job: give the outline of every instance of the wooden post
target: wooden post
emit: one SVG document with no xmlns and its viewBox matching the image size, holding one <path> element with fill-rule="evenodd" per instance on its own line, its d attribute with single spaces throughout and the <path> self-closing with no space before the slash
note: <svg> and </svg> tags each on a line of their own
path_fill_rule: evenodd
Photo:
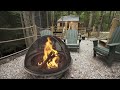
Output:
<svg viewBox="0 0 120 90">
<path fill-rule="evenodd" d="M 51 31 L 54 32 L 55 31 L 54 28 L 55 28 L 54 25 L 54 11 L 51 11 L 51 23 L 52 21 Z"/>
<path fill-rule="evenodd" d="M 35 13 L 36 12 L 32 11 L 32 21 L 33 29 L 33 33 L 34 37 L 33 38 L 33 42 L 37 40 L 37 28 L 35 24 Z"/>
<path fill-rule="evenodd" d="M 52 32 L 56 30 L 53 29 L 55 29 L 54 25 L 55 27 L 54 22 L 54 10 L 53 12 L 53 16 L 52 14 L 53 18 L 52 17 L 53 21 L 53 25 L 52 23 L 53 28 Z"/>
<path fill-rule="evenodd" d="M 47 28 L 49 28 L 48 21 L 48 11 L 46 11 L 47 19 Z"/>
<path fill-rule="evenodd" d="M 21 10 L 20 15 L 22 27 L 23 29 L 24 27 L 23 16 L 23 14 Z M 26 37 L 25 30 L 24 28 L 23 30 L 24 37 Z M 27 40 L 25 38 L 25 44 L 27 47 Z"/>
<path fill-rule="evenodd" d="M 103 11 L 101 11 L 100 14 L 101 14 L 99 20 L 98 31 L 97 29 L 98 33 L 97 36 L 99 37 L 102 26 L 103 20 Z"/>
<path fill-rule="evenodd" d="M 23 16 L 25 27 L 30 27 L 30 12 L 28 11 L 23 11 Z M 25 28 L 25 36 L 27 37 L 31 36 L 31 32 L 32 34 L 31 30 L 28 30 L 31 28 L 27 28 L 26 30 Z M 32 39 L 31 38 L 27 38 L 26 41 L 26 46 L 29 47 L 32 43 Z"/>
<path fill-rule="evenodd" d="M 41 28 L 41 11 L 39 11 L 39 15 L 40 25 L 39 27 Z"/>
<path fill-rule="evenodd" d="M 62 12 L 62 30 L 63 28 L 63 10 Z"/>
</svg>

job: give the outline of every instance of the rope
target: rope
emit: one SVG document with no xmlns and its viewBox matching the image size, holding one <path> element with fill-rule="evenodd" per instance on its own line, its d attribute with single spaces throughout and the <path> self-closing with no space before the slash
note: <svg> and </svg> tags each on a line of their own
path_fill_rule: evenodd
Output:
<svg viewBox="0 0 120 90">
<path fill-rule="evenodd" d="M 46 28 L 43 28 L 36 26 L 37 28 L 42 29 L 50 29 L 50 27 Z"/>
<path fill-rule="evenodd" d="M 22 40 L 28 38 L 35 37 L 35 35 L 27 37 L 23 38 L 15 39 L 13 40 L 1 41 L 0 44 L 3 43 L 16 41 Z M 36 35 L 39 36 L 41 35 Z"/>
<path fill-rule="evenodd" d="M 29 26 L 31 27 L 19 28 L 0 28 L 0 30 L 17 30 L 24 29 L 28 29 L 33 27 L 35 26 Z"/>
<path fill-rule="evenodd" d="M 11 42 L 16 41 L 22 40 L 28 38 L 35 37 L 36 35 L 32 35 L 34 36 L 30 36 L 22 38 L 10 40 L 4 41 L 0 41 L 0 44 L 3 43 Z M 0 30 L 15 30 L 26 29 L 31 28 L 35 26 L 29 26 L 31 27 L 19 28 L 0 28 Z M 22 52 L 28 49 L 30 47 L 27 48 L 22 50 L 14 53 L 6 56 L 0 57 L 0 60 L 14 55 Z M 42 35 L 38 35 L 37 36 L 41 36 Z M 31 30 L 32 29 L 30 29 L 30 30 Z"/>
</svg>

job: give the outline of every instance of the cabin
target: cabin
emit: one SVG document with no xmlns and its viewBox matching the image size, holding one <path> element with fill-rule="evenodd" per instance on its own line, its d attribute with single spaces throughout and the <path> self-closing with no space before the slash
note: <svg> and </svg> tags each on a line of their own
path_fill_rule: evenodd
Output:
<svg viewBox="0 0 120 90">
<path fill-rule="evenodd" d="M 78 31 L 78 26 L 80 25 L 78 25 L 80 21 L 79 18 L 79 16 L 70 15 L 68 16 L 62 16 L 59 20 L 58 18 L 57 25 L 57 32 L 62 32 L 63 28 L 66 30 L 71 29 L 77 29 Z"/>
<path fill-rule="evenodd" d="M 80 21 L 80 20 L 79 16 L 71 15 L 67 16 L 62 16 L 59 20 L 58 18 L 57 24 L 57 28 L 56 32 L 62 32 L 64 27 L 64 30 L 72 29 L 75 30 L 73 29 L 79 30 L 79 32 L 85 31 L 84 23 Z"/>
<path fill-rule="evenodd" d="M 80 20 L 79 16 L 71 15 L 67 16 L 63 16 L 57 20 L 57 26 L 56 30 L 53 31 L 54 34 L 55 32 L 57 36 L 60 37 L 62 36 L 63 30 L 64 29 L 65 30 L 74 29 L 72 30 L 77 30 L 81 31 L 84 26 L 84 23 L 80 22 Z"/>
</svg>

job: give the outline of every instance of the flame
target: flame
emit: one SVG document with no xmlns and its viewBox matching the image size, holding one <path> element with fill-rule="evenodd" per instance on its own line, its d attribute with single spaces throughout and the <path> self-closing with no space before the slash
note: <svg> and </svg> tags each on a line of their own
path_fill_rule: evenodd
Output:
<svg viewBox="0 0 120 90">
<path fill-rule="evenodd" d="M 44 47 L 44 56 L 43 56 L 43 62 L 40 63 L 40 62 L 38 62 L 38 65 L 42 65 L 42 64 L 48 58 L 48 56 L 52 52 L 52 55 L 54 55 L 55 57 L 51 58 L 50 60 L 47 60 L 51 62 L 47 62 L 46 64 L 47 64 L 47 67 L 48 69 L 51 69 L 51 68 L 58 68 L 58 62 L 57 62 L 59 60 L 58 52 L 55 49 L 53 49 L 52 42 L 49 37 L 47 38 L 47 42 L 45 43 L 45 47 Z M 51 61 L 50 60 L 51 60 Z"/>
</svg>

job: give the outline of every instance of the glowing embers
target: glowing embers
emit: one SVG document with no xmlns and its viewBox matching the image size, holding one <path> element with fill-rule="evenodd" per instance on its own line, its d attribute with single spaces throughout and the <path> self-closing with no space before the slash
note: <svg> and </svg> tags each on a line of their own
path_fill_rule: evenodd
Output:
<svg viewBox="0 0 120 90">
<path fill-rule="evenodd" d="M 60 57 L 59 59 L 58 51 L 54 49 L 53 50 L 52 40 L 51 42 L 50 37 L 47 37 L 47 42 L 45 44 L 44 51 L 43 60 L 41 60 L 38 62 L 38 66 L 41 68 L 44 68 L 46 65 L 48 69 L 54 68 L 58 68 L 58 64 Z"/>
</svg>

